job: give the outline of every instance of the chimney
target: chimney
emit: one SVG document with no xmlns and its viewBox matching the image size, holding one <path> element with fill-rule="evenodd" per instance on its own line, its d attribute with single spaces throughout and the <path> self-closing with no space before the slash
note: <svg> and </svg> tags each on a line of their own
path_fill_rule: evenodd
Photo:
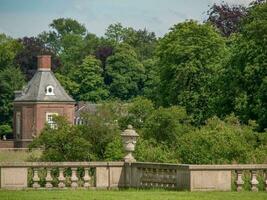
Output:
<svg viewBox="0 0 267 200">
<path fill-rule="evenodd" d="M 15 98 L 17 98 L 23 95 L 23 91 L 19 90 L 16 90 L 15 92 L 14 90 Z"/>
<path fill-rule="evenodd" d="M 51 56 L 49 55 L 39 55 L 41 56 L 37 56 L 38 60 L 38 70 L 45 71 L 50 71 L 51 69 Z"/>
</svg>

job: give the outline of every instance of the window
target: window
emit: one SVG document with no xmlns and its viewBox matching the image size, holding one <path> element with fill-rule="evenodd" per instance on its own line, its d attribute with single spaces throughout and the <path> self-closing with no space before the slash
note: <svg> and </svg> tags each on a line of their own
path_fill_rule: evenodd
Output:
<svg viewBox="0 0 267 200">
<path fill-rule="evenodd" d="M 48 95 L 55 95 L 54 92 L 54 87 L 50 85 L 48 85 L 45 90 L 45 94 Z"/>
<path fill-rule="evenodd" d="M 21 112 L 16 112 L 16 138 L 20 138 L 21 130 Z"/>
<path fill-rule="evenodd" d="M 46 113 L 46 121 L 49 126 L 54 129 L 58 128 L 56 127 L 56 123 L 53 121 L 53 117 L 56 116 L 58 116 L 58 113 Z"/>
</svg>

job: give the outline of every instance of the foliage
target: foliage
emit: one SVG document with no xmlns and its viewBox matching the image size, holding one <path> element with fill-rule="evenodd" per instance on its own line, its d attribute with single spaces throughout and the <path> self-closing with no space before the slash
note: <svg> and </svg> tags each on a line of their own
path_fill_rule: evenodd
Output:
<svg viewBox="0 0 267 200">
<path fill-rule="evenodd" d="M 59 73 L 55 73 L 55 75 L 57 79 L 63 87 L 71 96 L 75 96 L 79 93 L 80 85 L 71 79 L 70 77 L 66 76 L 63 75 Z"/>
<path fill-rule="evenodd" d="M 128 125 L 132 125 L 135 129 L 138 129 L 143 128 L 145 122 L 148 117 L 154 110 L 154 106 L 151 100 L 143 98 L 144 97 L 137 97 L 130 102 L 127 107 L 127 115 L 121 117 L 119 121 L 120 127 L 123 129 L 127 128 Z"/>
<path fill-rule="evenodd" d="M 100 66 L 100 61 L 96 59 L 92 56 L 87 56 L 83 61 L 83 63 L 75 70 L 74 74 L 74 78 L 75 82 L 79 84 L 79 92 L 77 98 L 78 100 L 82 101 L 86 101 L 97 102 L 104 99 L 108 97 L 108 92 L 104 84 L 104 80 L 102 76 L 102 69 Z"/>
<path fill-rule="evenodd" d="M 52 59 L 52 70 L 56 70 L 60 65 L 60 63 L 59 59 L 55 54 L 52 49 L 49 48 L 45 46 L 45 45 L 39 38 L 35 37 L 25 37 L 23 38 L 18 40 L 18 41 L 22 47 L 22 50 L 17 53 L 15 59 L 15 63 L 21 68 L 22 72 L 26 75 L 26 79 L 29 80 L 32 78 L 37 69 L 37 56 L 39 55 L 48 54 L 46 55 L 51 55 Z"/>
<path fill-rule="evenodd" d="M 258 162 L 252 159 L 256 152 L 255 151 L 256 147 L 263 145 L 264 148 L 262 152 L 266 152 L 267 143 L 259 144 L 257 143 L 259 135 L 253 131 L 254 126 L 245 125 L 241 125 L 238 120 L 232 116 L 223 121 L 222 121 L 217 118 L 213 118 L 207 121 L 207 124 L 201 128 L 184 135 L 178 142 L 179 149 L 178 153 L 182 163 L 195 164 L 218 164 L 245 163 Z M 261 158 L 266 159 L 266 154 Z"/>
<path fill-rule="evenodd" d="M 219 29 L 222 35 L 228 37 L 233 33 L 239 32 L 240 22 L 241 24 L 242 19 L 246 16 L 247 12 L 247 8 L 241 5 L 230 5 L 227 3 L 222 2 L 224 3 L 220 4 L 213 4 L 208 12 L 208 19 L 207 21 L 209 22 Z"/>
<path fill-rule="evenodd" d="M 173 105 L 178 105 L 185 106 L 188 112 L 193 114 L 196 124 L 201 124 L 206 119 L 212 116 L 215 109 L 217 108 L 211 109 L 213 98 L 213 83 L 221 67 L 221 63 L 226 54 L 226 48 L 224 39 L 215 31 L 213 27 L 208 24 L 199 24 L 194 21 L 189 21 L 175 25 L 168 34 L 163 37 L 159 44 L 157 52 L 159 60 L 158 61 L 158 66 L 161 66 L 160 71 L 160 83 L 161 87 L 160 91 L 161 99 L 161 104 L 166 106 Z"/>
<path fill-rule="evenodd" d="M 160 97 L 158 89 L 158 85 L 160 84 L 159 67 L 158 65 L 157 67 L 157 61 L 154 59 L 148 59 L 143 61 L 143 65 L 145 69 L 145 78 L 143 90 L 143 95 L 147 98 L 151 99 L 155 102 L 158 102 Z"/>
<path fill-rule="evenodd" d="M 267 127 L 266 104 L 266 96 L 267 58 L 266 54 L 267 40 L 267 14 L 267 3 L 252 7 L 242 25 L 241 34 L 235 37 L 231 50 L 231 56 L 225 67 L 224 73 L 222 77 L 222 82 L 226 85 L 221 89 L 224 93 L 222 100 L 227 103 L 222 103 L 229 114 L 231 112 L 235 112 L 236 114 L 242 121 L 247 123 L 251 119 L 256 120 L 259 125 L 259 130 L 261 131 Z"/>
<path fill-rule="evenodd" d="M 22 89 L 23 84 L 24 86 L 25 80 L 24 76 L 22 73 L 19 68 L 12 66 L 5 68 L 0 71 L 0 119 L 0 123 L 5 123 L 12 124 L 11 122 L 13 114 L 13 107 L 14 91 Z"/>
<path fill-rule="evenodd" d="M 120 44 L 115 49 L 114 55 L 110 56 L 107 61 L 107 69 L 108 83 L 110 91 L 111 96 L 116 98 L 120 98 L 122 100 L 126 100 L 134 97 L 140 94 L 143 85 L 144 77 L 144 69 L 142 63 L 138 62 L 137 56 L 133 49 L 127 44 Z"/>
<path fill-rule="evenodd" d="M 154 139 L 159 143 L 163 143 L 170 147 L 183 135 L 187 133 L 191 128 L 190 123 L 190 118 L 187 114 L 184 108 L 179 107 L 175 106 L 174 106 L 167 108 L 163 108 L 161 107 L 152 112 L 149 116 L 145 122 L 144 127 L 142 133 L 145 139 L 153 138 Z"/>
<path fill-rule="evenodd" d="M 123 147 L 121 139 L 121 137 L 117 134 L 113 139 L 112 141 L 108 143 L 105 149 L 105 153 L 104 156 L 105 160 L 110 161 L 115 161 L 122 160 L 123 156 L 124 156 Z"/>
<path fill-rule="evenodd" d="M 34 141 L 30 144 L 30 148 L 39 147 L 43 147 L 43 153 L 41 156 L 41 160 L 50 161 L 88 161 L 93 159 L 92 155 L 89 150 L 91 146 L 90 142 L 85 139 L 83 134 L 79 127 L 70 125 L 68 121 L 64 117 L 58 116 L 59 117 L 54 116 L 54 120 L 58 127 L 55 130 L 47 125 L 38 138 L 34 139 Z"/>
<path fill-rule="evenodd" d="M 22 48 L 22 46 L 15 40 L 10 37 L 9 37 L 4 34 L 0 34 L 0 69 L 1 69 L 15 65 L 14 64 L 14 60 L 16 56 L 16 54 L 20 52 Z"/>
<path fill-rule="evenodd" d="M 153 138 L 146 140 L 141 137 L 141 138 L 138 139 L 136 149 L 134 153 L 135 158 L 139 161 L 142 162 L 152 162 L 171 163 L 176 163 L 180 162 L 176 159 L 175 155 L 175 151 L 173 151 L 173 149 L 166 145 L 156 142 Z"/>
<path fill-rule="evenodd" d="M 0 138 L 4 135 L 11 134 L 12 133 L 12 129 L 10 125 L 6 124 L 2 124 L 4 125 L 0 125 Z"/>
<path fill-rule="evenodd" d="M 118 119 L 121 114 L 121 105 L 118 103 L 105 103 L 98 106 L 95 113 L 88 112 L 83 114 L 84 124 L 80 126 L 81 129 L 87 141 L 88 141 L 92 144 L 91 151 L 95 156 L 95 159 L 99 160 L 115 158 L 117 159 L 120 154 L 120 149 L 114 149 L 114 145 L 120 148 L 115 138 L 119 138 L 120 131 L 117 122 Z M 112 155 L 110 154 L 115 153 Z"/>
</svg>

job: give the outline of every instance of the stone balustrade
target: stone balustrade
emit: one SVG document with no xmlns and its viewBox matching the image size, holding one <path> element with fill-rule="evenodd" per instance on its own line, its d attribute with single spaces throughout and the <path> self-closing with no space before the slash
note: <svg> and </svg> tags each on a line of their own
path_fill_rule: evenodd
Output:
<svg viewBox="0 0 267 200">
<path fill-rule="evenodd" d="M 26 162 L 24 163 L 0 163 L 1 176 L 1 180 L 0 184 L 1 188 L 33 188 L 37 189 L 42 188 L 75 188 L 94 188 L 92 187 L 104 188 L 119 187 L 119 185 L 123 185 L 123 179 L 116 179 L 116 177 L 120 177 L 122 173 L 122 169 L 125 163 L 121 162 Z M 112 175 L 113 179 L 109 179 Z"/>
<path fill-rule="evenodd" d="M 33 189 L 45 188 L 49 189 L 54 188 L 86 188 L 84 189 L 93 188 L 163 188 L 175 190 L 204 191 L 212 191 L 216 190 L 225 191 L 230 191 L 234 182 L 237 191 L 241 191 L 245 188 L 249 187 L 251 191 L 259 191 L 260 184 L 267 192 L 267 164 L 255 165 L 183 165 L 155 163 L 131 162 L 29 162 L 23 163 L 0 163 L 1 177 L 0 187 L 8 189 L 11 188 L 35 188 Z"/>
</svg>

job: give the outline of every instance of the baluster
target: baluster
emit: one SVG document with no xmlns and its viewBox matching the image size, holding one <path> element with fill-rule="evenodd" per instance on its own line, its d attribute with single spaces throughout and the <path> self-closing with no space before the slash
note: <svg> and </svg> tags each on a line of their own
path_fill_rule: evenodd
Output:
<svg viewBox="0 0 267 200">
<path fill-rule="evenodd" d="M 163 182 L 164 181 L 163 174 L 163 169 L 159 169 L 159 187 L 163 188 L 164 187 Z"/>
<path fill-rule="evenodd" d="M 238 193 L 240 191 L 242 191 L 242 187 L 244 183 L 244 182 L 242 178 L 242 170 L 236 170 L 237 177 L 236 186 L 237 184 L 237 189 Z"/>
<path fill-rule="evenodd" d="M 59 179 L 58 187 L 61 188 L 65 188 L 66 185 L 65 184 L 64 169 L 65 168 L 59 168 L 59 174 L 58 181 Z"/>
<path fill-rule="evenodd" d="M 85 188 L 89 188 L 91 186 L 90 183 L 91 178 L 89 174 L 89 168 L 84 168 L 84 173 L 85 173 L 83 178 L 84 180 L 84 186 Z"/>
<path fill-rule="evenodd" d="M 155 187 L 158 188 L 159 186 L 159 170 L 157 167 L 155 170 Z"/>
<path fill-rule="evenodd" d="M 71 187 L 73 188 L 77 188 L 78 186 L 78 182 L 77 184 L 78 180 L 77 173 L 77 168 L 71 168 L 72 173 L 71 180 L 72 184 L 71 182 Z"/>
<path fill-rule="evenodd" d="M 255 170 L 251 170 L 251 190 L 257 192 L 258 190 L 258 186 L 257 188 L 259 181 L 258 183 L 257 176 L 257 171 Z"/>
<path fill-rule="evenodd" d="M 168 188 L 169 186 L 169 180 L 168 169 L 164 169 L 165 175 L 166 176 L 164 176 L 166 181 L 165 186 L 165 188 Z"/>
<path fill-rule="evenodd" d="M 40 188 L 40 184 L 39 183 L 40 179 L 38 175 L 38 168 L 33 168 L 33 188 Z"/>
<path fill-rule="evenodd" d="M 52 188 L 53 187 L 52 183 L 51 183 L 53 179 L 51 175 L 51 168 L 47 168 L 46 182 L 45 187 L 48 188 Z"/>
</svg>

